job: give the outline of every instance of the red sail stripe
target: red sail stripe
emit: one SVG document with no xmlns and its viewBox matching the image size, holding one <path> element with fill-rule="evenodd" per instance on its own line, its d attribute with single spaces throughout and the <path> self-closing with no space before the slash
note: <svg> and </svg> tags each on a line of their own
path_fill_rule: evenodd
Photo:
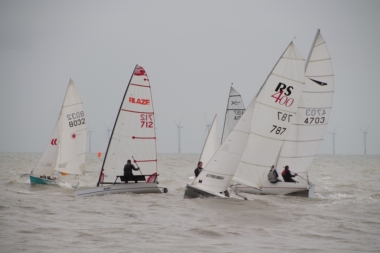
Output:
<svg viewBox="0 0 380 253">
<path fill-rule="evenodd" d="M 132 136 L 132 139 L 156 139 L 156 137 L 138 137 Z"/>
<path fill-rule="evenodd" d="M 121 110 L 123 111 L 135 113 L 151 114 L 154 114 L 154 112 L 146 112 L 134 111 L 123 109 Z"/>
<path fill-rule="evenodd" d="M 153 160 L 134 160 L 134 163 L 139 162 L 157 162 L 157 159 Z"/>
<path fill-rule="evenodd" d="M 145 85 L 135 84 L 131 83 L 130 85 L 142 87 L 149 88 L 151 87 L 149 85 Z"/>
</svg>

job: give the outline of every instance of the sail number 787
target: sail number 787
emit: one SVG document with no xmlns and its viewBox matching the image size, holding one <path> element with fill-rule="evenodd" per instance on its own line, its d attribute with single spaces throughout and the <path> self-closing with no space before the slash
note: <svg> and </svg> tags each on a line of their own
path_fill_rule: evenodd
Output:
<svg viewBox="0 0 380 253">
<path fill-rule="evenodd" d="M 273 132 L 277 134 L 281 135 L 285 132 L 286 128 L 274 125 L 273 124 L 273 128 L 270 132 L 272 133 Z"/>
<path fill-rule="evenodd" d="M 278 120 L 284 121 L 288 120 L 286 121 L 290 122 L 290 120 L 293 115 L 285 113 L 278 111 Z"/>
</svg>

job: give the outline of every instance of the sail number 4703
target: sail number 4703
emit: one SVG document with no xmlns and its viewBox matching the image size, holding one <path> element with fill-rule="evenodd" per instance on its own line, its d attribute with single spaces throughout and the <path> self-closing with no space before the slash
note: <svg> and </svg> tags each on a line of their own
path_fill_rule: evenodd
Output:
<svg viewBox="0 0 380 253">
<path fill-rule="evenodd" d="M 322 124 L 325 122 L 325 118 L 324 116 L 326 113 L 325 109 L 307 109 L 305 114 L 307 115 L 305 116 L 313 116 L 311 117 L 306 117 L 305 121 L 303 122 L 306 124 Z"/>
</svg>

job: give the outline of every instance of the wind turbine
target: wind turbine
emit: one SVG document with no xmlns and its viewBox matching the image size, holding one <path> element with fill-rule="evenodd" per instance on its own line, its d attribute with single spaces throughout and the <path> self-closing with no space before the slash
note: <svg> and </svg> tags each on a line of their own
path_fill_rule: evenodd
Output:
<svg viewBox="0 0 380 253">
<path fill-rule="evenodd" d="M 365 131 L 363 131 L 359 126 L 359 128 L 363 133 L 364 148 L 364 155 L 366 155 L 366 135 L 370 132 L 367 132 L 367 131 L 369 127 L 369 125 Z"/>
<path fill-rule="evenodd" d="M 337 126 L 337 124 L 332 133 L 331 132 L 327 132 L 333 135 L 333 155 L 335 155 L 335 136 L 337 133 L 336 134 L 335 130 Z"/>
<path fill-rule="evenodd" d="M 183 126 L 181 126 L 181 122 L 183 118 L 182 118 L 179 123 L 178 125 L 174 120 L 175 125 L 177 126 L 178 140 L 178 153 L 181 153 L 181 138 L 180 131 L 182 127 L 183 129 Z"/>
</svg>

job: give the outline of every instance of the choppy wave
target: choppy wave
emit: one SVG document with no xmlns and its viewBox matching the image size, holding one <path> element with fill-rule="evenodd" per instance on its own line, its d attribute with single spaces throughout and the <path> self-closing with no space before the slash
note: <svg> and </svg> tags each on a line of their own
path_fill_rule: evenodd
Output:
<svg viewBox="0 0 380 253">
<path fill-rule="evenodd" d="M 101 162 L 95 155 L 89 157 L 86 174 L 56 185 L 31 185 L 27 176 L 21 178 L 20 175 L 29 173 L 31 166 L 38 162 L 40 154 L 17 155 L 11 154 L 0 154 L 0 158 L 7 166 L 3 167 L 0 176 L 0 218 L 3 235 L 0 239 L 0 251 L 9 252 L 29 251 L 34 252 L 87 252 L 107 251 L 118 252 L 247 252 L 257 251 L 264 252 L 375 252 L 380 248 L 378 237 L 379 232 L 380 186 L 380 173 L 371 173 L 370 177 L 362 171 L 372 171 L 380 163 L 380 156 L 368 158 L 361 156 L 347 157 L 335 156 L 316 156 L 309 174 L 311 181 L 316 183 L 316 197 L 312 199 L 286 196 L 272 196 L 244 194 L 248 201 L 240 198 L 222 199 L 217 198 L 183 199 L 185 187 L 193 173 L 198 158 L 198 154 L 159 154 L 160 186 L 169 188 L 169 194 L 133 194 L 129 193 L 99 196 L 78 199 L 74 198 L 74 191 L 70 186 L 79 183 L 79 187 L 93 187 L 96 183 Z"/>
</svg>

